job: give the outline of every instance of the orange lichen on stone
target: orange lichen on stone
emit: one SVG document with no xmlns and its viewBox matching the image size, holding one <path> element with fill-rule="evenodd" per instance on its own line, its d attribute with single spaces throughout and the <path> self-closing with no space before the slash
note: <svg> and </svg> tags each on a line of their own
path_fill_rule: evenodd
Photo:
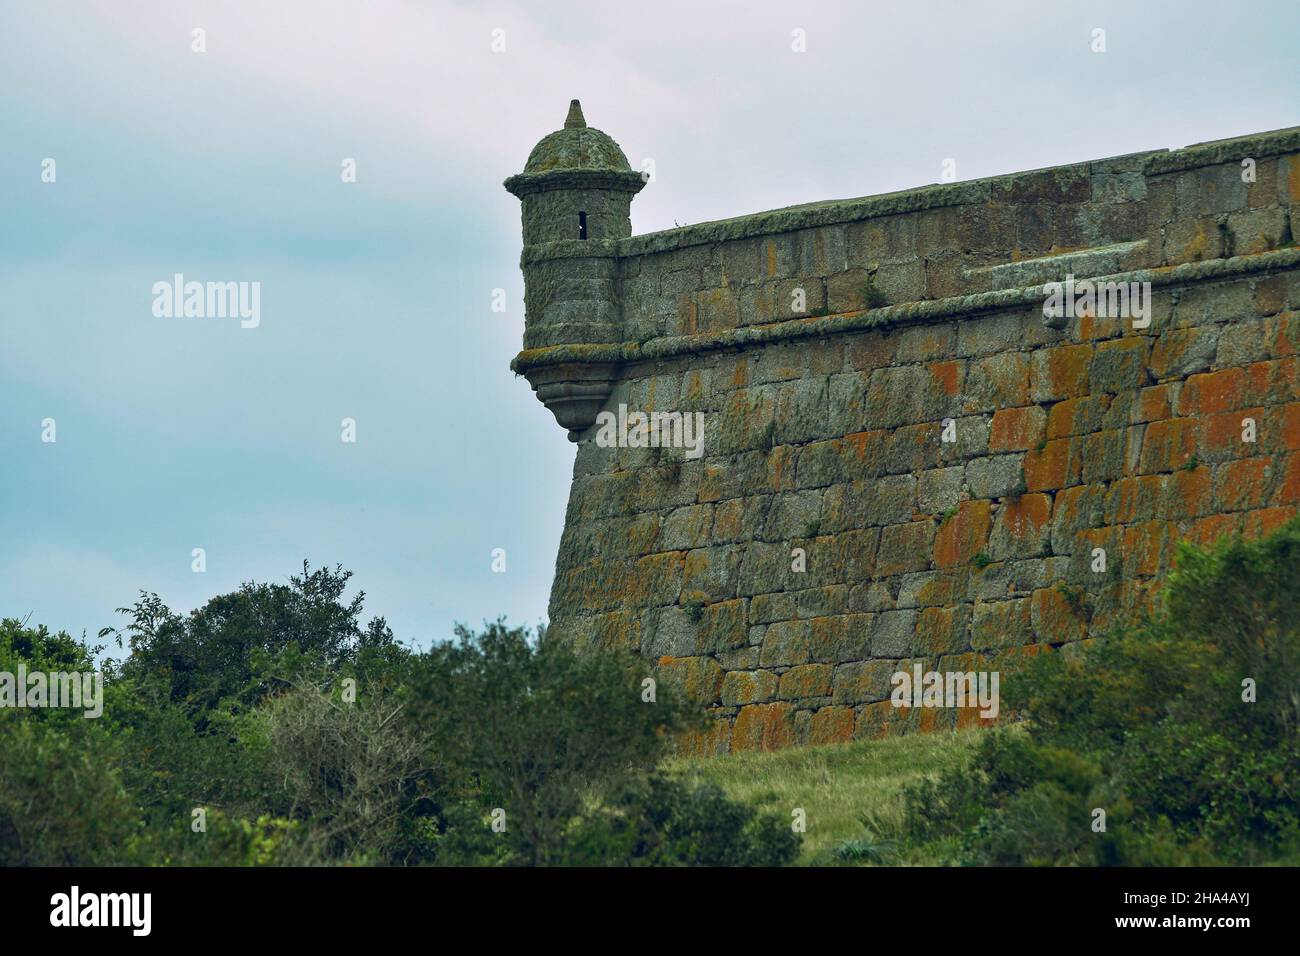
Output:
<svg viewBox="0 0 1300 956">
<path fill-rule="evenodd" d="M 1082 592 L 1055 587 L 1036 589 L 1031 596 L 1031 616 L 1036 641 L 1057 644 L 1081 639 L 1087 635 L 1087 616 Z M 1077 595 L 1073 603 L 1070 598 L 1072 594 Z M 1024 650 L 1038 646 L 1029 644 Z"/>
<path fill-rule="evenodd" d="M 730 748 L 731 732 L 731 721 L 724 716 L 715 716 L 704 729 L 683 733 L 678 741 L 678 751 L 681 755 L 696 757 L 709 757 L 727 753 Z"/>
<path fill-rule="evenodd" d="M 1156 520 L 1130 526 L 1124 530 L 1124 545 L 1125 569 L 1139 575 L 1150 576 L 1157 574 L 1162 566 L 1162 560 L 1166 554 L 1172 551 L 1172 545 L 1178 538 L 1177 528 L 1168 522 Z"/>
<path fill-rule="evenodd" d="M 869 704 L 860 709 L 855 726 L 854 735 L 855 739 L 882 739 L 889 736 L 891 728 L 897 719 L 897 711 L 888 700 Z"/>
<path fill-rule="evenodd" d="M 732 735 L 732 749 L 771 751 L 791 746 L 795 743 L 794 718 L 795 709 L 792 704 L 785 702 L 743 706 L 736 717 Z"/>
<path fill-rule="evenodd" d="M 1300 402 L 1293 402 L 1275 411 L 1275 415 L 1280 421 L 1280 426 L 1278 430 L 1278 438 L 1282 447 L 1291 450 L 1300 450 Z"/>
<path fill-rule="evenodd" d="M 1035 445 L 1042 438 L 1045 416 L 1043 410 L 1037 405 L 1024 407 L 995 410 L 990 427 L 989 446 L 990 453 L 1027 450 Z"/>
<path fill-rule="evenodd" d="M 724 673 L 719 665 L 709 657 L 694 656 L 677 658 L 670 657 L 660 658 L 660 669 L 664 678 L 679 687 L 688 699 L 699 703 L 716 704 L 722 688 Z"/>
<path fill-rule="evenodd" d="M 1245 370 L 1238 366 L 1217 371 L 1192 375 L 1185 382 L 1180 400 L 1180 410 L 1181 414 L 1204 415 L 1226 411 L 1240 406 L 1243 395 L 1246 375 Z"/>
<path fill-rule="evenodd" d="M 1200 466 L 1192 469 L 1180 469 L 1167 476 L 1165 485 L 1166 505 L 1166 516 L 1172 518 L 1193 518 L 1204 514 L 1211 509 L 1212 470 L 1206 466 Z"/>
<path fill-rule="evenodd" d="M 1287 182 L 1289 198 L 1292 205 L 1300 203 L 1300 154 L 1293 154 L 1278 162 L 1287 165 Z"/>
<path fill-rule="evenodd" d="M 1050 519 L 1052 502 L 1051 496 L 1046 494 L 1026 494 L 1004 503 L 1001 518 L 1010 534 L 1017 539 L 1039 531 Z"/>
<path fill-rule="evenodd" d="M 1283 482 L 1275 497 L 1276 501 L 1281 504 L 1300 502 L 1300 454 L 1292 454 L 1287 456 Z"/>
<path fill-rule="evenodd" d="M 1144 473 L 1171 471 L 1186 465 L 1196 452 L 1197 422 L 1190 418 L 1154 422 L 1147 426 L 1140 456 L 1139 470 Z"/>
<path fill-rule="evenodd" d="M 1248 537 L 1263 537 L 1278 529 L 1296 516 L 1299 509 L 1295 506 L 1277 506 L 1247 513 L 1245 517 L 1244 533 Z"/>
<path fill-rule="evenodd" d="M 1138 422 L 1149 422 L 1169 418 L 1172 413 L 1171 398 L 1171 387 L 1166 384 L 1143 388 L 1139 393 L 1136 413 Z"/>
<path fill-rule="evenodd" d="M 1107 515 L 1113 520 L 1120 523 L 1129 523 L 1138 519 L 1144 511 L 1154 511 L 1160 506 L 1165 476 L 1157 475 L 1122 478 L 1112 483 L 1107 499 L 1108 508 Z"/>
<path fill-rule="evenodd" d="M 1300 128 L 1106 165 L 1025 174 L 981 185 L 988 202 L 949 189 L 774 211 L 632 238 L 622 194 L 606 210 L 575 194 L 595 220 L 594 242 L 571 242 L 570 201 L 554 204 L 562 222 L 544 223 L 543 204 L 526 208 L 527 344 L 511 367 L 551 366 L 529 383 L 579 447 L 550 603 L 554 633 L 577 644 L 627 648 L 682 687 L 717 724 L 686 739 L 685 753 L 766 750 L 985 723 L 976 707 L 892 707 L 894 672 L 1008 670 L 1051 648 L 1085 645 L 1157 600 L 1182 539 L 1205 544 L 1225 534 L 1266 534 L 1300 511 L 1300 251 L 1289 241 L 1287 197 L 1300 198 Z M 608 448 L 586 420 L 623 403 L 642 411 L 704 413 L 708 428 L 698 456 L 672 448 Z M 1027 283 L 1072 274 L 1101 283 L 1151 280 L 1151 323 L 1142 329 L 1098 306 L 1066 317 L 1041 313 L 1047 290 Z M 636 189 L 643 181 L 621 163 L 598 178 Z M 1259 179 L 1244 190 L 1238 176 L 1242 154 L 1258 158 Z M 569 170 L 553 186 L 569 191 L 586 174 Z"/>
<path fill-rule="evenodd" d="M 843 706 L 827 706 L 819 709 L 813 713 L 811 721 L 809 743 L 815 745 L 849 742 L 853 737 L 855 722 L 854 708 Z"/>
<path fill-rule="evenodd" d="M 769 465 L 770 487 L 776 491 L 785 489 L 787 474 L 793 475 L 796 453 L 796 449 L 788 444 L 774 448 L 769 458 Z"/>
<path fill-rule="evenodd" d="M 1073 452 L 1073 439 L 1058 439 L 1049 441 L 1041 448 L 1030 449 L 1026 454 L 1023 465 L 1026 486 L 1029 491 L 1059 490 L 1078 477 L 1079 463 Z"/>
<path fill-rule="evenodd" d="M 1263 408 L 1249 408 L 1240 410 L 1209 415 L 1200 418 L 1197 423 L 1197 456 L 1215 459 L 1230 457 L 1243 457 L 1255 454 L 1258 444 L 1243 442 L 1244 419 L 1253 418 L 1257 424 L 1262 420 Z"/>
<path fill-rule="evenodd" d="M 881 430 L 850 433 L 844 437 L 843 443 L 851 449 L 859 462 L 866 462 L 873 456 L 880 453 L 884 441 L 888 436 L 888 432 Z"/>
<path fill-rule="evenodd" d="M 1046 385 L 1052 394 L 1063 398 L 1074 397 L 1086 394 L 1089 373 L 1093 352 L 1092 346 L 1087 344 L 1069 346 L 1061 346 L 1047 350 L 1047 378 Z"/>
<path fill-rule="evenodd" d="M 957 361 L 935 362 L 928 366 L 928 370 L 945 395 L 956 396 L 958 389 L 961 363 Z"/>
<path fill-rule="evenodd" d="M 1226 515 L 1209 515 L 1199 519 L 1193 523 L 1190 539 L 1193 543 L 1203 547 L 1212 545 L 1221 538 L 1233 536 L 1241 531 L 1243 518 L 1241 514 L 1228 514 Z"/>
<path fill-rule="evenodd" d="M 991 525 L 990 502 L 986 500 L 960 502 L 957 513 L 941 523 L 936 535 L 933 550 L 934 564 L 939 568 L 952 568 L 964 565 L 982 551 L 987 543 Z"/>
</svg>

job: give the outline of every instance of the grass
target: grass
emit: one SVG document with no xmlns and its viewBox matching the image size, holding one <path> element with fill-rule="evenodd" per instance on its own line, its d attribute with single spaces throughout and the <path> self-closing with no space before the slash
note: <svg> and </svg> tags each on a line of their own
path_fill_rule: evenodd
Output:
<svg viewBox="0 0 1300 956">
<path fill-rule="evenodd" d="M 692 781 L 717 783 L 733 798 L 756 804 L 789 820 L 795 807 L 804 809 L 807 818 L 799 864 L 833 863 L 832 854 L 845 844 L 853 844 L 842 853 L 854 862 L 876 862 L 872 846 L 902 821 L 902 789 L 969 757 L 985 731 L 977 729 L 956 732 L 919 734 L 817 747 L 793 748 L 768 753 L 746 752 L 711 758 L 679 758 L 670 762 L 669 769 Z M 933 865 L 939 861 L 910 857 L 902 862 Z M 878 833 L 872 834 L 863 820 L 870 820 Z"/>
</svg>

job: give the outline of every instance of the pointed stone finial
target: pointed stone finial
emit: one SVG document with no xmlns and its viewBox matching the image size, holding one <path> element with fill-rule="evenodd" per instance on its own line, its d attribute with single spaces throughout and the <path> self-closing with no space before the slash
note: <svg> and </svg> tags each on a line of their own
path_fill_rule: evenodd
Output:
<svg viewBox="0 0 1300 956">
<path fill-rule="evenodd" d="M 587 127 L 580 103 L 578 99 L 572 99 L 570 105 L 568 114 L 564 123 L 564 128 L 568 129 L 573 128 L 585 128 Z"/>
</svg>

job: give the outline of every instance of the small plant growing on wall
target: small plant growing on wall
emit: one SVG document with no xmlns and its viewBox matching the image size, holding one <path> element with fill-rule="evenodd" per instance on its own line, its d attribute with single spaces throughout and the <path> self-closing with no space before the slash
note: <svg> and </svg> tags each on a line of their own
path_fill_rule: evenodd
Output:
<svg viewBox="0 0 1300 956">
<path fill-rule="evenodd" d="M 888 300 L 884 292 L 877 287 L 873 277 L 868 277 L 863 286 L 863 300 L 867 309 L 879 308 L 888 305 Z"/>
<path fill-rule="evenodd" d="M 1085 592 L 1081 587 L 1067 585 L 1064 581 L 1057 583 L 1056 590 L 1064 599 L 1074 615 L 1080 616 L 1085 608 Z"/>
<path fill-rule="evenodd" d="M 1013 502 L 1019 500 L 1023 495 L 1027 493 L 1028 489 L 1026 480 L 1022 471 L 1017 483 L 1008 495 L 1008 499 Z"/>
<path fill-rule="evenodd" d="M 651 450 L 652 461 L 660 480 L 669 483 L 674 483 L 680 479 L 682 464 L 681 459 L 665 455 L 663 447 L 656 447 Z"/>
</svg>

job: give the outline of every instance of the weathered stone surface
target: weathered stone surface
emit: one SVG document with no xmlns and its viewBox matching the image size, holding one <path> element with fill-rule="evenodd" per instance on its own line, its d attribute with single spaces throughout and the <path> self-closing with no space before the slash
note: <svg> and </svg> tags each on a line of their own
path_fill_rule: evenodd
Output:
<svg viewBox="0 0 1300 956">
<path fill-rule="evenodd" d="M 810 659 L 810 624 L 807 620 L 780 621 L 769 625 L 763 639 L 760 661 L 762 666 L 766 667 L 807 663 Z"/>
<path fill-rule="evenodd" d="M 770 751 L 790 746 L 795 743 L 794 719 L 795 709 L 787 701 L 768 704 L 755 704 L 742 707 L 735 719 L 731 745 L 733 750 L 757 750 Z"/>
<path fill-rule="evenodd" d="M 914 510 L 916 479 L 910 475 L 897 475 L 871 480 L 857 481 L 831 488 L 826 492 L 823 511 L 826 531 L 833 532 L 856 528 L 876 527 L 906 521 L 911 518 Z"/>
<path fill-rule="evenodd" d="M 810 656 L 813 661 L 837 663 L 865 659 L 870 656 L 873 614 L 848 614 L 816 617 L 811 620 L 810 643 Z"/>
<path fill-rule="evenodd" d="M 773 671 L 761 670 L 751 671 L 732 671 L 725 674 L 721 689 L 721 700 L 724 705 L 732 706 L 758 703 L 773 700 L 776 696 L 779 678 Z"/>
<path fill-rule="evenodd" d="M 991 454 L 1013 451 L 1024 451 L 1036 446 L 1043 436 L 1048 414 L 1039 406 L 1034 405 L 1021 408 L 1000 408 L 995 412 L 991 421 L 988 449 Z M 1048 437 L 1061 437 L 1054 434 Z"/>
<path fill-rule="evenodd" d="M 798 700 L 830 695 L 833 668 L 831 664 L 813 663 L 794 667 L 781 675 L 778 694 L 779 698 L 786 700 Z"/>
<path fill-rule="evenodd" d="M 1220 339 L 1220 330 L 1215 326 L 1175 329 L 1164 332 L 1156 342 L 1150 357 L 1150 371 L 1155 378 L 1161 380 L 1173 377 L 1182 378 L 1193 373 L 1207 370 L 1214 362 Z"/>
<path fill-rule="evenodd" d="M 969 649 L 969 627 L 972 615 L 972 605 L 962 604 L 954 607 L 930 607 L 921 611 L 916 628 L 915 648 L 917 652 L 929 655 L 964 652 Z"/>
<path fill-rule="evenodd" d="M 893 658 L 905 656 L 910 653 L 913 641 L 917 612 L 913 610 L 896 610 L 881 613 L 875 616 L 873 622 L 870 649 L 870 656 L 877 658 Z"/>
<path fill-rule="evenodd" d="M 974 610 L 970 646 L 976 650 L 984 650 L 1025 645 L 1033 640 L 1030 599 L 1022 599 L 976 604 Z"/>
<path fill-rule="evenodd" d="M 1010 454 L 974 459 L 968 464 L 966 470 L 966 481 L 968 490 L 973 497 L 982 499 L 999 498 L 1015 493 L 1024 481 L 1024 454 Z"/>
<path fill-rule="evenodd" d="M 926 569 L 930 564 L 930 552 L 935 533 L 934 523 L 927 520 L 889 526 L 881 531 L 876 573 L 885 576 Z"/>
<path fill-rule="evenodd" d="M 659 660 L 659 670 L 664 679 L 680 688 L 687 698 L 700 703 L 709 704 L 716 702 L 724 680 L 724 673 L 716 661 L 708 657 L 692 657 L 680 658 L 664 657 Z"/>
<path fill-rule="evenodd" d="M 855 714 L 853 708 L 842 706 L 828 706 L 819 709 L 812 714 L 809 743 L 814 746 L 835 743 L 844 743 L 852 740 L 855 723 Z"/>
<path fill-rule="evenodd" d="M 963 496 L 964 468 L 961 465 L 934 469 L 923 472 L 918 476 L 917 493 L 917 506 L 921 512 L 933 515 L 942 514 L 962 500 Z"/>
<path fill-rule="evenodd" d="M 837 704 L 855 704 L 887 699 L 891 689 L 890 681 L 892 674 L 899 670 L 897 661 L 880 660 L 841 664 L 835 668 L 833 679 L 833 702 Z"/>
</svg>

